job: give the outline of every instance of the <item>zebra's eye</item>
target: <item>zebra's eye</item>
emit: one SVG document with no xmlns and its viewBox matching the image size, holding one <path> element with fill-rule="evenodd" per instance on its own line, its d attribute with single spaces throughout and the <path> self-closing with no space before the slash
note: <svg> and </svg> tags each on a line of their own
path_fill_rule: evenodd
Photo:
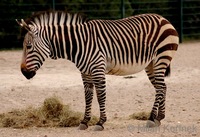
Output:
<svg viewBox="0 0 200 137">
<path fill-rule="evenodd" d="M 32 46 L 30 42 L 28 42 L 27 47 L 27 49 L 31 49 Z"/>
</svg>

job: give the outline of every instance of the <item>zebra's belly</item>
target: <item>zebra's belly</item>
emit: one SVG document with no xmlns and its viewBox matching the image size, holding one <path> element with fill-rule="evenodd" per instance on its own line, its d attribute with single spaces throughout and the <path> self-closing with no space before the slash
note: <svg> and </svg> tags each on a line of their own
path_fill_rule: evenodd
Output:
<svg viewBox="0 0 200 137">
<path fill-rule="evenodd" d="M 120 76 L 134 74 L 139 72 L 145 69 L 145 68 L 148 64 L 149 63 L 139 64 L 135 64 L 131 65 L 133 64 L 129 65 L 128 64 L 124 65 L 112 65 L 108 63 L 106 69 L 106 74 L 113 75 L 122 75 Z"/>
</svg>

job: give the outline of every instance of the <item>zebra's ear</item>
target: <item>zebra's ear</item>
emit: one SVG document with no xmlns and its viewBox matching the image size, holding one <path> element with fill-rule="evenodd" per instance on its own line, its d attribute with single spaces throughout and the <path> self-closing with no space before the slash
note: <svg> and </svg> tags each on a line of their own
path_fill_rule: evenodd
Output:
<svg viewBox="0 0 200 137">
<path fill-rule="evenodd" d="M 16 18 L 16 21 L 21 27 L 26 29 L 27 31 L 31 31 L 31 30 L 30 28 L 22 18 L 21 21 L 18 21 Z"/>
<path fill-rule="evenodd" d="M 31 34 L 33 36 L 37 36 L 36 33 L 37 35 L 36 27 L 30 24 L 27 24 L 22 18 L 21 21 L 18 21 L 16 18 L 16 21 L 21 27 L 26 29 L 30 35 Z"/>
</svg>

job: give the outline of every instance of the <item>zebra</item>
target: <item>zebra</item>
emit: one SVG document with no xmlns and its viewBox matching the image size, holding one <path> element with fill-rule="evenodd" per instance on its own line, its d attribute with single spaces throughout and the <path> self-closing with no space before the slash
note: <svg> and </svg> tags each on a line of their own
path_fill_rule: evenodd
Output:
<svg viewBox="0 0 200 137">
<path fill-rule="evenodd" d="M 160 126 L 161 122 L 160 121 L 165 118 L 166 85 L 164 79 L 170 72 L 170 63 L 178 48 L 179 43 L 179 39 L 177 31 L 169 21 L 160 15 L 151 13 L 135 15 L 121 19 L 113 20 L 106 20 L 100 19 L 90 20 L 77 13 L 70 13 L 63 11 L 44 11 L 32 16 L 24 21 L 24 19 L 18 20 L 16 18 L 17 23 L 26 31 L 23 44 L 23 55 L 21 65 L 21 72 L 28 80 L 35 76 L 36 72 L 42 65 L 46 58 L 58 59 L 61 58 L 69 60 L 74 63 L 79 70 L 81 74 L 85 92 L 85 111 L 83 119 L 77 129 L 84 130 L 88 128 L 87 124 L 91 118 L 91 110 L 94 88 L 96 89 L 97 100 L 99 104 L 100 114 L 99 120 L 96 124 L 94 130 L 104 130 L 103 124 L 107 121 L 105 102 L 106 100 L 106 74 L 123 76 L 133 74 L 145 70 L 150 81 L 156 90 L 155 99 L 151 112 L 146 125 L 148 127 L 155 127 Z"/>
</svg>

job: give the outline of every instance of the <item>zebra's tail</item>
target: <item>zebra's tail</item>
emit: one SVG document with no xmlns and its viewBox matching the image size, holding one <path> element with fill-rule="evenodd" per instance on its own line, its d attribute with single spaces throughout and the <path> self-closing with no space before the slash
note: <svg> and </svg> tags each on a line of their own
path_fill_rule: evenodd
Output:
<svg viewBox="0 0 200 137">
<path fill-rule="evenodd" d="M 170 64 L 166 69 L 165 73 L 165 77 L 170 76 L 171 71 L 170 66 Z"/>
</svg>

